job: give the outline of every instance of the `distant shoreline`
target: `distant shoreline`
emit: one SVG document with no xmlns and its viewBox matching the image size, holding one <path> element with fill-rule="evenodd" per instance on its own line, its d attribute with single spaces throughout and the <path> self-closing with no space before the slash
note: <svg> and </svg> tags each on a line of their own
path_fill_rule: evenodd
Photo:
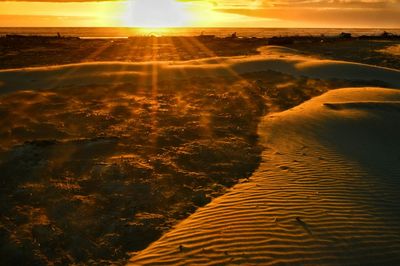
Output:
<svg viewBox="0 0 400 266">
<path fill-rule="evenodd" d="M 227 36 L 220 36 L 213 34 L 206 34 L 202 32 L 198 35 L 189 36 L 169 35 L 161 35 L 161 36 L 154 34 L 143 36 L 133 35 L 125 37 L 100 37 L 96 36 L 90 37 L 73 36 L 63 35 L 59 32 L 52 35 L 30 34 L 8 34 L 1 36 L 0 34 L 0 38 L 11 41 L 24 41 L 47 40 L 59 39 L 64 40 L 110 40 L 114 39 L 118 40 L 131 40 L 153 38 L 167 39 L 170 38 L 175 39 L 184 38 L 194 38 L 204 42 L 221 41 L 260 42 L 264 42 L 269 45 L 288 45 L 298 43 L 304 43 L 327 42 L 349 40 L 390 40 L 395 41 L 400 40 L 400 34 L 387 31 L 384 31 L 379 34 L 373 34 L 353 35 L 353 33 L 343 31 L 338 34 L 332 35 L 318 34 L 320 35 L 276 35 L 269 37 L 241 36 L 235 31 Z"/>
<path fill-rule="evenodd" d="M 159 36 L 197 36 L 203 33 L 209 35 L 214 35 L 218 37 L 227 37 L 235 31 L 239 37 L 248 37 L 269 38 L 275 36 L 294 36 L 298 35 L 311 36 L 318 36 L 322 34 L 326 36 L 334 36 L 344 32 L 350 32 L 353 36 L 370 35 L 378 35 L 385 31 L 395 34 L 400 34 L 400 28 L 199 28 L 195 27 L 179 28 L 151 29 L 147 29 L 120 27 L 43 27 L 0 27 L 0 36 L 4 36 L 8 34 L 29 35 L 54 36 L 59 32 L 63 36 L 86 38 L 94 38 L 111 39 L 126 38 L 130 36 L 148 36 L 152 35 Z"/>
</svg>

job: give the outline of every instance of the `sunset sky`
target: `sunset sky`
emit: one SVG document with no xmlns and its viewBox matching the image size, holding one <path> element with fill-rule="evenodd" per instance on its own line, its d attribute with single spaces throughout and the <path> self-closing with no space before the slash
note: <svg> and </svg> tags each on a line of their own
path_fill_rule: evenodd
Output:
<svg viewBox="0 0 400 266">
<path fill-rule="evenodd" d="M 57 27 L 62 26 L 81 27 L 94 26 L 163 27 L 191 26 L 200 27 L 377 27 L 400 28 L 400 0 L 223 0 L 219 1 L 207 0 L 138 0 L 116 1 L 57 0 L 39 1 L 0 1 L 0 27 L 45 26 Z"/>
</svg>

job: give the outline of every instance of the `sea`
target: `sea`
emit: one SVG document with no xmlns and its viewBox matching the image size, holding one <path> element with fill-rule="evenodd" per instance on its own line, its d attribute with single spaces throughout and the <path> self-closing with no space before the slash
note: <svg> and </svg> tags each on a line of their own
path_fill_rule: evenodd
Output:
<svg viewBox="0 0 400 266">
<path fill-rule="evenodd" d="M 111 27 L 64 27 L 60 28 L 50 27 L 2 27 L 0 30 L 0 37 L 9 34 L 31 35 L 52 36 L 59 34 L 62 36 L 71 36 L 83 38 L 127 38 L 131 36 L 197 36 L 202 34 L 213 35 L 220 37 L 230 36 L 231 34 L 236 32 L 237 36 L 242 37 L 262 37 L 285 36 L 294 36 L 298 35 L 305 36 L 318 36 L 322 35 L 329 36 L 334 36 L 344 32 L 350 33 L 354 36 L 367 35 L 378 35 L 383 33 L 384 31 L 395 34 L 400 34 L 400 28 L 395 29 L 375 28 L 173 28 L 151 29 L 133 28 Z"/>
</svg>

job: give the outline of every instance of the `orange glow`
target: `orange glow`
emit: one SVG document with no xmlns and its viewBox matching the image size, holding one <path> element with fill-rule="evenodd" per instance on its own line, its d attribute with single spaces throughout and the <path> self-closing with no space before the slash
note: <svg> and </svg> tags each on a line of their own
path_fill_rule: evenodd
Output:
<svg viewBox="0 0 400 266">
<path fill-rule="evenodd" d="M 320 1 L 315 3 L 311 1 L 306 5 L 295 3 L 289 5 L 284 1 L 267 1 L 243 0 L 239 1 L 226 0 L 216 1 L 206 0 L 202 1 L 162 0 L 141 0 L 89 1 L 82 0 L 74 2 L 51 0 L 46 2 L 31 0 L 33 1 L 0 1 L 0 27 L 99 27 L 130 27 L 153 28 L 182 27 L 298 27 L 304 28 L 337 27 L 388 27 L 396 28 L 400 27 L 398 17 L 400 6 L 392 1 L 384 0 L 385 5 L 379 5 L 371 1 L 329 2 Z"/>
</svg>

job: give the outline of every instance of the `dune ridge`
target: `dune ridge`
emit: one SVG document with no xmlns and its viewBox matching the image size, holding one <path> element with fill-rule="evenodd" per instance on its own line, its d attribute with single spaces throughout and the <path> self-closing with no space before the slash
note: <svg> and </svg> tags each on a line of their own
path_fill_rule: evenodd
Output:
<svg viewBox="0 0 400 266">
<path fill-rule="evenodd" d="M 337 110 L 352 109 L 365 109 L 381 111 L 390 110 L 400 110 L 400 103 L 399 101 L 395 101 L 389 102 L 391 101 L 384 102 L 374 101 L 370 101 L 368 102 L 344 102 L 342 103 L 338 102 L 332 103 L 328 102 L 324 103 L 324 106 Z"/>
<path fill-rule="evenodd" d="M 4 93 L 19 90 L 33 90 L 63 87 L 68 86 L 77 86 L 77 79 L 80 86 L 95 84 L 109 84 L 139 82 L 151 83 L 155 76 L 160 81 L 167 79 L 181 79 L 197 77 L 229 77 L 242 74 L 271 70 L 295 76 L 305 76 L 311 78 L 353 80 L 380 81 L 394 88 L 400 88 L 400 71 L 395 69 L 350 62 L 317 59 L 296 54 L 294 49 L 279 47 L 270 46 L 261 48 L 261 54 L 253 56 L 220 57 L 178 62 L 143 62 L 139 63 L 109 62 L 84 63 L 55 66 L 0 70 L 0 93 Z"/>
<path fill-rule="evenodd" d="M 263 161 L 249 181 L 235 186 L 230 192 L 216 199 L 181 223 L 174 229 L 130 260 L 130 265 L 227 265 L 231 264 L 262 265 L 325 265 L 396 264 L 400 262 L 400 199 L 398 192 L 400 185 L 400 173 L 398 149 L 400 142 L 397 136 L 400 132 L 400 111 L 396 108 L 387 108 L 400 100 L 400 94 L 397 90 L 377 88 L 348 88 L 331 91 L 290 110 L 268 116 L 262 122 L 259 130 L 265 149 L 262 155 Z M 341 105 L 341 110 L 331 109 L 326 103 Z"/>
</svg>

